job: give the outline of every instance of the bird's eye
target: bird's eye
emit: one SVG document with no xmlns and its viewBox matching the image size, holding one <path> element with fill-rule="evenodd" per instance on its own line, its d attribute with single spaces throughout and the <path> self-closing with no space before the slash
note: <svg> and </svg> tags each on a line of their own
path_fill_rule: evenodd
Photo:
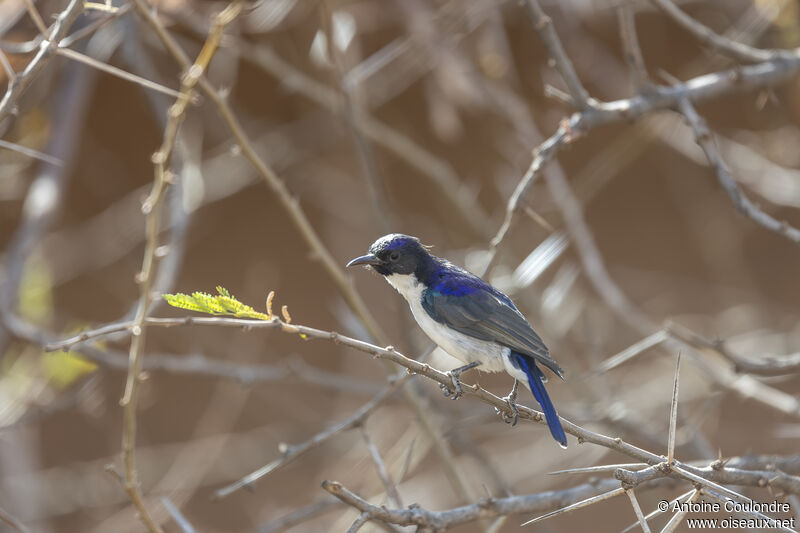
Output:
<svg viewBox="0 0 800 533">
<path fill-rule="evenodd" d="M 397 252 L 392 252 L 390 255 L 390 260 L 393 261 L 397 261 L 399 258 L 399 253 Z"/>
</svg>

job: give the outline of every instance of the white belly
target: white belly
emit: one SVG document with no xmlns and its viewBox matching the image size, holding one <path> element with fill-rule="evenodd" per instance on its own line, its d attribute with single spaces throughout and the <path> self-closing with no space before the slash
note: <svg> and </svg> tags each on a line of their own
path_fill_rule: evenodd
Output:
<svg viewBox="0 0 800 533">
<path fill-rule="evenodd" d="M 494 372 L 507 370 L 509 365 L 503 363 L 507 360 L 510 349 L 493 342 L 477 339 L 448 328 L 432 319 L 421 305 L 421 297 L 424 287 L 416 279 L 414 275 L 404 275 L 394 274 L 386 277 L 387 281 L 407 300 L 416 321 L 423 331 L 441 348 L 449 354 L 467 364 L 477 361 L 482 364 L 477 369 L 487 372 Z"/>
</svg>

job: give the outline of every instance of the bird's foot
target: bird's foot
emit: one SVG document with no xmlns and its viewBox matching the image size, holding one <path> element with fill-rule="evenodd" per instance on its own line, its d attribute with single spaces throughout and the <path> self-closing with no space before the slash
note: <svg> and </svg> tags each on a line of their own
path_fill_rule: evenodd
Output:
<svg viewBox="0 0 800 533">
<path fill-rule="evenodd" d="M 467 365 L 451 370 L 445 373 L 450 377 L 452 383 L 452 387 L 443 384 L 439 384 L 440 389 L 443 391 L 445 397 L 447 397 L 453 400 L 460 398 L 463 392 L 459 377 L 464 372 L 480 365 L 480 362 L 474 362 Z"/>
<path fill-rule="evenodd" d="M 502 398 L 508 405 L 512 415 L 510 415 L 505 411 L 495 407 L 495 410 L 501 417 L 504 422 L 513 426 L 517 424 L 519 417 L 519 411 L 516 402 L 519 383 L 515 378 L 515 381 L 511 391 L 506 397 Z"/>
</svg>

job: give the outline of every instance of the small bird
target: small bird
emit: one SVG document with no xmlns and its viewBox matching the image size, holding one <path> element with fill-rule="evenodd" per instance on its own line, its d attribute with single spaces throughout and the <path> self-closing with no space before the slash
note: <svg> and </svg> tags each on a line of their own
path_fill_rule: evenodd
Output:
<svg viewBox="0 0 800 533">
<path fill-rule="evenodd" d="M 515 404 L 519 380 L 527 385 L 542 408 L 551 434 L 562 447 L 566 448 L 567 440 L 556 411 L 544 386 L 546 378 L 537 363 L 546 366 L 563 380 L 563 371 L 551 357 L 544 343 L 507 295 L 473 274 L 443 259 L 430 254 L 417 238 L 401 234 L 389 234 L 380 238 L 371 245 L 368 254 L 351 260 L 346 266 L 368 265 L 385 278 L 408 302 L 414 317 L 421 329 L 443 350 L 466 364 L 448 372 L 452 382 L 452 389 L 441 385 L 447 396 L 457 399 L 462 393 L 459 377 L 465 371 L 480 366 L 480 370 L 491 372 L 505 371 L 515 379 L 511 393 L 504 398 L 515 416 L 509 417 L 502 413 L 503 421 L 517 423 L 518 410 Z"/>
</svg>

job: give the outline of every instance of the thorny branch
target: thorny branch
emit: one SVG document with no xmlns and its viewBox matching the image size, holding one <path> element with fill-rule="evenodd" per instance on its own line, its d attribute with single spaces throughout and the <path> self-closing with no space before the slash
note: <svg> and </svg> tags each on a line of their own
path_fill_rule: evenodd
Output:
<svg viewBox="0 0 800 533">
<path fill-rule="evenodd" d="M 331 340 L 403 366 L 412 374 L 421 374 L 440 383 L 449 384 L 448 376 L 436 369 L 403 356 L 391 347 L 385 348 L 330 332 L 280 321 L 262 322 L 220 318 L 159 319 L 147 317 L 153 298 L 151 287 L 157 245 L 159 203 L 170 180 L 169 160 L 179 125 L 196 83 L 219 110 L 243 152 L 284 206 L 298 229 L 336 283 L 348 303 L 378 341 L 385 341 L 375 321 L 281 179 L 260 159 L 224 97 L 202 75 L 221 37 L 224 24 L 218 20 L 194 66 L 142 0 L 134 0 L 136 7 L 187 73 L 164 135 L 164 144 L 154 157 L 156 176 L 153 191 L 143 207 L 147 218 L 147 240 L 141 276 L 141 293 L 135 321 L 106 326 L 51 345 L 47 349 L 65 348 L 120 332 L 133 335 L 124 405 L 125 426 L 123 446 L 125 486 L 150 531 L 161 531 L 147 512 L 137 482 L 134 455 L 137 387 L 142 361 L 146 328 L 195 325 L 274 329 L 311 338 Z M 557 131 L 534 151 L 533 161 L 510 198 L 500 230 L 490 244 L 492 260 L 519 211 L 524 208 L 526 196 L 546 165 L 571 141 L 599 127 L 627 121 L 661 109 L 679 109 L 692 127 L 721 184 L 741 212 L 766 228 L 800 244 L 800 231 L 762 212 L 740 189 L 723 162 L 707 127 L 693 105 L 734 92 L 776 86 L 800 72 L 800 58 L 795 52 L 757 49 L 720 36 L 688 16 L 669 0 L 651 0 L 703 43 L 735 59 L 756 64 L 701 76 L 670 87 L 648 86 L 631 98 L 598 104 L 584 88 L 550 20 L 536 0 L 527 0 L 527 9 L 551 59 L 564 80 L 577 112 L 560 123 Z M 408 509 L 389 509 L 371 504 L 334 481 L 323 483 L 323 488 L 362 513 L 350 529 L 354 531 L 370 520 L 437 529 L 483 518 L 514 513 L 545 511 L 625 492 L 630 497 L 643 531 L 649 528 L 632 490 L 682 480 L 704 487 L 686 495 L 693 499 L 702 493 L 734 498 L 740 495 L 719 484 L 762 487 L 800 495 L 797 458 L 756 458 L 698 464 L 674 461 L 675 413 L 673 404 L 667 457 L 658 455 L 615 438 L 590 431 L 562 419 L 566 431 L 579 439 L 624 453 L 648 466 L 639 470 L 629 465 L 614 469 L 614 477 L 560 491 L 487 500 L 450 510 L 434 512 L 415 506 Z M 585 268 L 608 303 L 643 329 L 650 326 L 610 279 L 581 213 L 581 208 L 565 179 L 548 178 L 548 184 L 581 253 Z M 73 0 L 50 29 L 45 28 L 31 0 L 25 2 L 41 33 L 39 51 L 21 74 L 15 74 L 1 52 L 0 59 L 11 82 L 0 104 L 0 123 L 12 112 L 21 95 L 65 42 L 63 38 L 84 5 Z M 279 459 L 227 488 L 231 491 L 248 485 L 344 430 L 362 427 L 373 410 L 408 379 L 404 376 L 393 380 L 353 416 L 300 444 L 283 448 Z M 723 344 L 709 341 L 687 330 L 668 333 L 692 346 L 712 350 L 731 361 L 741 371 L 766 375 L 794 372 L 800 367 L 800 354 L 751 361 L 731 353 Z M 352 119 L 353 125 L 401 153 L 404 148 L 431 168 L 438 168 L 444 184 L 453 174 L 416 147 L 370 117 Z M 633 70 L 646 79 L 646 70 L 635 35 L 632 13 L 625 5 L 620 12 L 621 27 Z M 400 499 L 376 448 L 363 433 L 394 507 L 401 507 Z M 480 387 L 467 385 L 464 392 L 504 411 L 509 407 L 504 401 Z M 519 417 L 544 423 L 540 413 L 521 406 Z M 303 519 L 334 504 L 324 502 L 296 519 Z M 677 402 L 677 376 L 673 402 Z M 225 12 L 240 9 L 236 3 Z M 681 519 L 676 515 L 668 526 Z"/>
<path fill-rule="evenodd" d="M 384 348 L 337 333 L 284 322 L 277 318 L 267 321 L 218 317 L 187 317 L 183 318 L 147 318 L 147 327 L 170 327 L 192 325 L 210 325 L 251 329 L 275 329 L 286 334 L 299 335 L 303 338 L 328 340 L 370 354 L 374 357 L 386 359 L 406 368 L 412 374 L 418 374 L 445 385 L 451 382 L 448 375 L 428 365 L 406 357 L 391 347 Z M 762 487 L 770 486 L 791 493 L 800 493 L 800 477 L 778 473 L 712 467 L 700 468 L 675 460 L 674 465 L 684 471 L 663 471 L 663 467 L 653 468 L 653 472 L 685 479 L 689 476 L 696 476 L 713 482 Z M 655 466 L 666 464 L 666 457 L 655 454 L 626 442 L 619 438 L 610 437 L 581 427 L 561 417 L 561 421 L 565 431 L 578 438 L 579 443 L 589 442 L 617 451 L 644 463 Z M 133 323 L 121 323 L 113 327 L 104 327 L 100 333 L 90 332 L 47 346 L 48 349 L 67 349 L 78 343 L 116 332 L 129 330 L 133 327 Z M 510 408 L 507 402 L 477 385 L 463 384 L 464 394 L 475 398 L 510 415 Z M 285 463 L 285 458 L 265 467 L 220 492 L 221 497 L 247 485 Z M 519 418 L 546 424 L 541 412 L 519 405 Z M 342 423 L 342 427 L 354 427 L 366 415 L 360 410 L 355 416 Z M 289 460 L 308 449 L 308 442 L 287 455 Z M 331 435 L 331 430 L 327 430 L 317 438 L 328 439 Z M 382 394 L 389 394 L 385 391 L 376 398 L 383 398 Z M 372 410 L 374 399 L 369 405 Z"/>
</svg>

